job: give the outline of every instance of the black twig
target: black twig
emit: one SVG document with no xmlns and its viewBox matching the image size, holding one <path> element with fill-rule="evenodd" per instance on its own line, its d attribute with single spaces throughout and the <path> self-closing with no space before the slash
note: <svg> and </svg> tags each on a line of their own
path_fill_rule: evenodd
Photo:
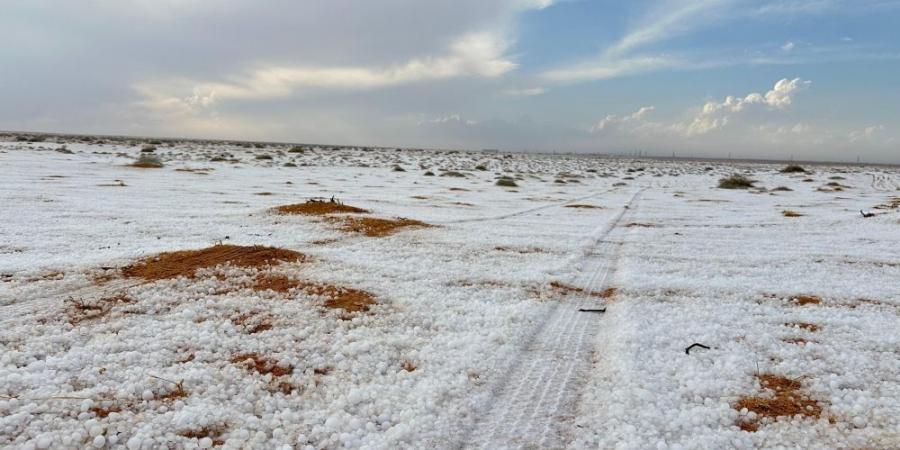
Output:
<svg viewBox="0 0 900 450">
<path fill-rule="evenodd" d="M 685 353 L 689 355 L 690 354 L 690 350 L 696 347 L 702 348 L 708 350 L 710 349 L 710 347 L 700 343 L 695 343 L 685 348 Z"/>
<path fill-rule="evenodd" d="M 582 308 L 579 308 L 578 312 L 589 312 L 600 313 L 604 313 L 606 312 L 606 308 L 591 309 Z"/>
</svg>

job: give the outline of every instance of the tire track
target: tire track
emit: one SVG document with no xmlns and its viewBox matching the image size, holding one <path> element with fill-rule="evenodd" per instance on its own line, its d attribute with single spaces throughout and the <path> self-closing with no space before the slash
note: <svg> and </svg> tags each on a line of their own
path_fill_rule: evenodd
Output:
<svg viewBox="0 0 900 450">
<path fill-rule="evenodd" d="M 492 389 L 492 400 L 468 435 L 472 438 L 459 446 L 468 449 L 562 449 L 571 438 L 569 434 L 580 392 L 591 366 L 591 346 L 596 333 L 597 315 L 577 310 L 595 303 L 587 298 L 582 297 L 557 303 L 545 319 L 539 323 L 525 344 L 522 352 L 513 360 L 501 382 Z M 612 221 L 595 229 L 591 234 L 591 241 L 582 251 L 581 263 L 590 269 L 580 271 L 569 280 L 572 285 L 590 292 L 602 289 L 607 283 L 616 261 L 620 244 L 611 238 L 626 215 L 632 213 L 642 190 L 637 191 Z"/>
</svg>

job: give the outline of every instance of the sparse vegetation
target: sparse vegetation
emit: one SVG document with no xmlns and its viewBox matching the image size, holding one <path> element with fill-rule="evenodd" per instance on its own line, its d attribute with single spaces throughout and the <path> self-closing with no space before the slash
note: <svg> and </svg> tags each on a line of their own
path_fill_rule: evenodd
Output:
<svg viewBox="0 0 900 450">
<path fill-rule="evenodd" d="M 728 177 L 719 180 L 718 188 L 725 189 L 746 189 L 754 187 L 754 182 L 748 178 L 742 175 L 735 174 Z"/>
<path fill-rule="evenodd" d="M 798 165 L 793 165 L 793 164 L 785 167 L 779 172 L 784 173 L 807 173 L 807 171 L 802 167 Z"/>
<path fill-rule="evenodd" d="M 136 161 L 131 164 L 132 167 L 143 168 L 162 168 L 163 164 L 160 158 L 152 154 L 148 153 L 142 153 Z"/>
<path fill-rule="evenodd" d="M 498 186 L 505 187 L 518 187 L 518 184 L 511 178 L 505 177 L 497 180 L 495 184 Z"/>
</svg>

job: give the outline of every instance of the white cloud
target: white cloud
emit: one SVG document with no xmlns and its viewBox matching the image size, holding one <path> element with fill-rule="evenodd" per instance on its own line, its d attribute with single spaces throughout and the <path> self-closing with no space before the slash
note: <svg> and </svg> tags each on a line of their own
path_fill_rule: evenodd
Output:
<svg viewBox="0 0 900 450">
<path fill-rule="evenodd" d="M 621 131 L 634 132 L 637 125 L 644 121 L 646 116 L 655 110 L 655 106 L 643 106 L 631 114 L 625 116 L 609 115 L 590 128 L 591 133 L 596 134 L 614 131 Z"/>
<path fill-rule="evenodd" d="M 474 120 L 466 119 L 462 118 L 459 114 L 451 114 L 451 115 L 424 120 L 418 122 L 417 125 L 420 126 L 427 124 L 456 124 L 470 126 L 476 125 L 480 122 Z"/>
<path fill-rule="evenodd" d="M 864 128 L 860 130 L 854 130 L 849 133 L 848 138 L 851 143 L 856 143 L 856 142 L 872 140 L 877 134 L 879 134 L 885 130 L 884 125 L 879 124 L 877 125 L 871 125 Z"/>
<path fill-rule="evenodd" d="M 789 80 L 785 78 L 776 82 L 773 88 L 764 94 L 756 93 L 751 93 L 742 98 L 738 97 L 728 96 L 721 102 L 707 102 L 700 110 L 692 120 L 687 123 L 678 125 L 674 128 L 686 136 L 705 134 L 724 127 L 730 122 L 733 115 L 742 111 L 749 107 L 758 106 L 767 107 L 771 109 L 783 109 L 792 104 L 794 93 L 809 86 L 810 82 L 796 78 Z"/>
<path fill-rule="evenodd" d="M 533 87 L 529 88 L 511 88 L 501 91 L 501 95 L 512 97 L 527 97 L 540 95 L 545 93 L 546 89 L 542 87 Z"/>
<path fill-rule="evenodd" d="M 785 109 L 792 104 L 795 94 L 809 85 L 810 82 L 797 78 L 789 80 L 785 78 L 776 82 L 772 88 L 764 94 L 758 93 L 751 93 L 741 97 L 728 96 L 720 102 L 712 101 L 706 103 L 687 119 L 670 122 L 655 122 L 647 120 L 649 114 L 656 109 L 652 106 L 645 106 L 626 116 L 608 115 L 590 128 L 592 134 L 608 134 L 613 133 L 629 135 L 636 137 L 645 138 L 652 134 L 668 137 L 695 138 L 723 128 L 734 122 L 741 113 L 751 108 L 756 108 L 766 111 Z M 782 127 L 782 132 L 803 133 L 809 129 L 804 124 L 795 124 L 794 126 Z M 766 128 L 755 127 L 759 130 Z"/>
<path fill-rule="evenodd" d="M 494 33 L 470 33 L 452 43 L 446 55 L 414 59 L 400 65 L 385 67 L 318 67 L 296 66 L 268 66 L 254 70 L 248 76 L 233 76 L 227 82 L 207 81 L 169 80 L 161 82 L 143 82 L 135 85 L 135 89 L 145 97 L 142 103 L 147 106 L 169 109 L 179 102 L 188 107 L 197 106 L 198 102 L 206 106 L 216 101 L 231 99 L 259 100 L 289 97 L 301 91 L 324 90 L 366 90 L 419 82 L 469 76 L 493 78 L 498 77 L 514 69 L 517 64 L 503 55 L 509 44 Z M 186 98 L 182 98 L 184 91 L 193 92 Z"/>
<path fill-rule="evenodd" d="M 662 2 L 659 10 L 650 13 L 641 25 L 631 30 L 616 43 L 610 47 L 605 52 L 607 56 L 615 56 L 622 55 L 642 46 L 665 40 L 679 34 L 687 32 L 701 24 L 710 22 L 710 19 L 715 18 L 716 9 L 731 4 L 732 0 L 692 0 L 688 1 L 672 1 Z"/>
<path fill-rule="evenodd" d="M 601 80 L 614 78 L 681 65 L 680 61 L 664 56 L 651 56 L 622 59 L 602 59 L 568 67 L 547 71 L 541 75 L 548 80 L 560 82 L 571 82 L 591 80 Z"/>
<path fill-rule="evenodd" d="M 794 42 L 788 41 L 780 47 L 782 51 L 787 52 L 789 52 L 793 50 L 795 46 Z"/>
</svg>

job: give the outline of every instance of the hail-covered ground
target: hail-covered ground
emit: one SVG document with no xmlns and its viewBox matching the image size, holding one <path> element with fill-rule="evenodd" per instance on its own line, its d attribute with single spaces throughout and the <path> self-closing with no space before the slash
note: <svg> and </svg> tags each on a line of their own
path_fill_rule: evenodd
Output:
<svg viewBox="0 0 900 450">
<path fill-rule="evenodd" d="M 155 151 L 137 141 L 57 138 L 34 143 L 6 135 L 0 151 L 0 448 L 220 448 L 377 449 L 538 448 L 709 449 L 745 448 L 898 449 L 900 441 L 900 170 L 891 167 L 813 165 L 800 172 L 782 172 L 783 165 L 640 160 L 577 156 L 180 142 L 156 144 Z M 274 208 L 316 200 L 311 209 L 352 206 L 366 211 L 288 214 Z M 214 250 L 283 252 L 289 256 L 250 262 Z M 719 189 L 719 179 L 741 173 L 754 182 L 748 189 Z M 141 153 L 161 162 L 160 168 L 131 167 Z M 423 222 L 378 222 L 401 217 Z"/>
</svg>

